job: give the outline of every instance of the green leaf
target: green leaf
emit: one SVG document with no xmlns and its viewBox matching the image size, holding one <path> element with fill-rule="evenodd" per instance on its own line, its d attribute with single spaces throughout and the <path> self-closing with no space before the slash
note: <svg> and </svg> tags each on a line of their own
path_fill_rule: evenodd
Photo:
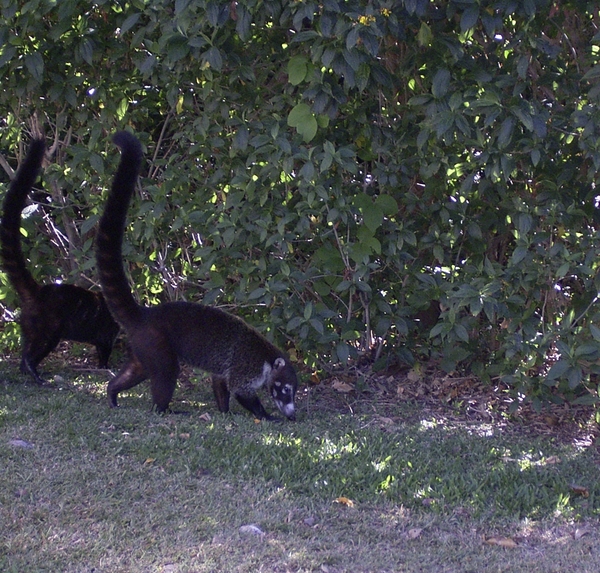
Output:
<svg viewBox="0 0 600 573">
<path fill-rule="evenodd" d="M 455 334 L 459 340 L 466 342 L 470 341 L 469 340 L 469 336 L 467 331 L 465 327 L 461 324 L 455 324 L 453 329 Z"/>
<path fill-rule="evenodd" d="M 467 231 L 470 236 L 478 240 L 479 240 L 483 239 L 483 235 L 480 226 L 474 221 L 469 222 L 469 223 L 467 227 Z"/>
<path fill-rule="evenodd" d="M 552 382 L 562 377 L 566 374 L 570 367 L 569 363 L 561 359 L 554 363 L 550 369 L 546 377 L 546 381 Z"/>
<path fill-rule="evenodd" d="M 89 158 L 91 166 L 96 173 L 100 175 L 104 174 L 104 163 L 103 159 L 100 155 L 96 153 L 92 153 Z"/>
<path fill-rule="evenodd" d="M 303 103 L 299 103 L 291 110 L 288 116 L 287 122 L 289 126 L 294 127 L 298 127 L 309 119 L 313 116 L 311 109 L 307 104 Z"/>
<path fill-rule="evenodd" d="M 461 32 L 465 32 L 475 27 L 479 19 L 479 5 L 475 4 L 465 10 L 462 15 L 460 24 Z"/>
<path fill-rule="evenodd" d="M 309 320 L 312 316 L 313 308 L 312 302 L 309 301 L 305 306 L 304 309 L 303 315 L 305 320 Z"/>
<path fill-rule="evenodd" d="M 447 69 L 439 69 L 434 76 L 432 84 L 432 93 L 434 97 L 440 99 L 446 95 L 449 89 L 451 77 L 450 71 Z"/>
<path fill-rule="evenodd" d="M 178 16 L 187 8 L 190 3 L 190 0 L 175 0 L 175 15 Z"/>
<path fill-rule="evenodd" d="M 38 52 L 34 52 L 36 53 L 26 55 L 24 59 L 26 67 L 30 74 L 35 79 L 37 83 L 42 83 L 43 79 L 44 71 L 44 61 L 42 55 Z"/>
<path fill-rule="evenodd" d="M 587 342 L 577 347 L 574 353 L 574 357 L 589 356 L 594 355 L 598 353 L 600 349 L 599 345 L 591 342 Z"/>
<path fill-rule="evenodd" d="M 585 73 L 582 79 L 588 81 L 594 79 L 600 78 L 600 64 L 597 64 L 594 66 L 589 70 Z"/>
<path fill-rule="evenodd" d="M 420 26 L 419 30 L 417 34 L 417 39 L 418 43 L 421 47 L 425 47 L 431 44 L 433 39 L 433 35 L 430 27 L 423 21 Z"/>
<path fill-rule="evenodd" d="M 80 230 L 81 235 L 84 236 L 86 235 L 94 228 L 100 217 L 100 216 L 96 214 L 90 216 L 86 219 L 85 219 L 81 225 Z"/>
<path fill-rule="evenodd" d="M 363 220 L 365 225 L 373 232 L 374 232 L 382 225 L 384 216 L 383 211 L 379 205 L 371 203 L 367 208 L 363 210 Z"/>
<path fill-rule="evenodd" d="M 120 35 L 122 36 L 128 31 L 135 26 L 141 17 L 141 13 L 134 13 L 127 17 L 123 22 L 120 27 Z"/>
<path fill-rule="evenodd" d="M 318 130 L 318 126 L 316 118 L 312 115 L 305 123 L 300 126 L 297 126 L 296 128 L 299 134 L 302 135 L 303 139 L 306 143 L 310 142 L 315 136 Z"/>
<path fill-rule="evenodd" d="M 518 246 L 514 250 L 510 260 L 510 265 L 517 265 L 523 261 L 527 257 L 528 253 L 528 248 L 523 246 Z"/>
<path fill-rule="evenodd" d="M 301 83 L 306 77 L 308 69 L 308 59 L 304 56 L 296 56 L 291 58 L 288 64 L 287 70 L 288 72 L 289 82 L 293 85 L 297 85 Z"/>
<path fill-rule="evenodd" d="M 382 211 L 386 216 L 390 217 L 394 215 L 398 212 L 398 205 L 396 200 L 392 196 L 383 194 L 377 196 L 375 203 Z"/>
<path fill-rule="evenodd" d="M 348 362 L 350 355 L 350 348 L 348 344 L 344 342 L 342 342 L 336 345 L 335 350 L 337 357 L 341 364 L 345 364 Z"/>
<path fill-rule="evenodd" d="M 517 220 L 517 230 L 518 228 L 520 238 L 525 237 L 533 228 L 533 219 L 530 214 L 524 213 L 519 213 Z"/>
<path fill-rule="evenodd" d="M 347 50 L 351 50 L 357 43 L 359 39 L 359 26 L 356 26 L 351 29 L 346 38 L 346 48 Z"/>
<path fill-rule="evenodd" d="M 252 16 L 248 9 L 239 1 L 237 4 L 237 14 L 236 31 L 241 40 L 246 41 L 251 38 L 251 34 Z"/>
<path fill-rule="evenodd" d="M 248 295 L 248 300 L 255 300 L 260 298 L 266 293 L 266 289 L 263 287 L 259 287 L 255 289 Z"/>
<path fill-rule="evenodd" d="M 83 41 L 79 46 L 79 55 L 84 61 L 90 65 L 93 65 L 93 59 L 94 45 L 93 41 L 88 38 Z"/>
<path fill-rule="evenodd" d="M 213 46 L 203 55 L 203 60 L 209 64 L 211 68 L 215 69 L 217 71 L 221 71 L 223 63 L 222 57 L 220 51 L 217 47 Z"/>
<path fill-rule="evenodd" d="M 600 342 L 600 328 L 592 324 L 589 325 L 590 332 L 595 341 Z"/>
<path fill-rule="evenodd" d="M 514 127 L 515 122 L 512 117 L 507 117 L 502 123 L 500 129 L 498 140 L 498 147 L 501 149 L 505 149 L 510 142 L 512 135 Z"/>
<path fill-rule="evenodd" d="M 317 133 L 318 127 L 317 121 L 309 106 L 304 103 L 299 103 L 289 113 L 287 122 L 290 126 L 295 127 L 298 132 L 303 138 L 305 142 L 310 142 Z"/>
</svg>

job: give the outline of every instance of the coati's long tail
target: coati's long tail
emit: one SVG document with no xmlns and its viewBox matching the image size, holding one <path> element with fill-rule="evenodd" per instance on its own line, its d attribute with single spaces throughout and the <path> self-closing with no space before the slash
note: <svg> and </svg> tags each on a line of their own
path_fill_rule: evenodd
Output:
<svg viewBox="0 0 600 573">
<path fill-rule="evenodd" d="M 40 288 L 27 267 L 25 258 L 22 251 L 20 235 L 21 213 L 25 205 L 26 199 L 36 180 L 43 160 L 45 149 L 45 143 L 43 139 L 37 139 L 32 141 L 25 160 L 19 169 L 15 178 L 11 183 L 4 200 L 2 219 L 0 225 L 0 255 L 2 262 L 2 267 L 21 300 L 23 305 L 34 299 Z"/>
<path fill-rule="evenodd" d="M 115 134 L 113 141 L 121 148 L 121 158 L 99 225 L 96 241 L 96 255 L 100 281 L 105 299 L 114 318 L 127 330 L 129 325 L 138 323 L 142 309 L 134 299 L 122 262 L 122 246 L 128 206 L 134 191 L 142 160 L 142 148 L 137 138 L 128 132 L 120 131 Z"/>
</svg>

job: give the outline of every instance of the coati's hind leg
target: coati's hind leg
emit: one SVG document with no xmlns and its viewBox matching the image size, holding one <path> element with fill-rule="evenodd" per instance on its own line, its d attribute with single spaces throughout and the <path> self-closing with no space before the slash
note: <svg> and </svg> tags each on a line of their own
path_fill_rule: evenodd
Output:
<svg viewBox="0 0 600 573">
<path fill-rule="evenodd" d="M 153 404 L 157 412 L 161 413 L 167 411 L 175 390 L 178 376 L 180 371 L 178 359 L 176 354 L 166 349 L 152 348 L 142 356 L 143 362 L 147 365 L 147 369 L 151 372 L 151 388 Z"/>
<path fill-rule="evenodd" d="M 176 387 L 177 378 L 179 374 L 179 365 L 175 361 L 175 365 L 171 365 L 167 367 L 164 365 L 159 372 L 154 371 L 151 380 L 151 384 L 153 403 L 157 412 L 162 413 L 167 411 Z"/>
<path fill-rule="evenodd" d="M 226 379 L 224 377 L 216 376 L 212 376 L 212 385 L 213 391 L 218 408 L 220 412 L 227 413 L 229 409 L 230 392 L 229 392 Z"/>
<path fill-rule="evenodd" d="M 144 368 L 133 354 L 128 361 L 121 369 L 117 375 L 109 382 L 107 389 L 107 393 L 111 407 L 117 407 L 117 397 L 120 392 L 134 387 L 142 382 L 148 377 Z"/>
</svg>

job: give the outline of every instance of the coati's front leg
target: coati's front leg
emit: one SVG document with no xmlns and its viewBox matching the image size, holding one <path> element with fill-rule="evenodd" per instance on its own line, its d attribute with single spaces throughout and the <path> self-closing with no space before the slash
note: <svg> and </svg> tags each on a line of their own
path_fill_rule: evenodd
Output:
<svg viewBox="0 0 600 573">
<path fill-rule="evenodd" d="M 270 421 L 278 420 L 279 419 L 267 413 L 256 394 L 242 394 L 236 392 L 235 397 L 242 406 L 254 414 L 255 417 L 259 419 L 264 419 Z"/>
<path fill-rule="evenodd" d="M 234 392 L 235 397 L 242 406 L 254 414 L 256 418 L 268 420 L 272 421 L 277 419 L 267 413 L 256 394 L 249 394 L 241 392 Z M 212 385 L 215 398 L 219 411 L 225 413 L 229 412 L 230 393 L 226 377 L 213 375 L 212 380 Z"/>
</svg>

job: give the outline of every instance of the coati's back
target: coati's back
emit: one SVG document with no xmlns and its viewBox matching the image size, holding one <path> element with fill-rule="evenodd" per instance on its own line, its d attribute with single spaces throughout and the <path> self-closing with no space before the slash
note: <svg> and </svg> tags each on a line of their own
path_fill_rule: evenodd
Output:
<svg viewBox="0 0 600 573">
<path fill-rule="evenodd" d="M 60 309 L 60 312 L 45 312 L 56 322 L 51 329 L 56 331 L 61 339 L 94 344 L 111 348 L 119 330 L 119 326 L 114 320 L 101 293 L 88 290 L 79 286 L 61 283 L 41 285 L 37 299 L 37 306 L 41 309 Z M 100 360 L 105 368 L 108 355 L 105 360 Z M 27 314 L 23 313 L 22 321 Z"/>
<path fill-rule="evenodd" d="M 272 364 L 276 359 L 285 355 L 256 330 L 239 318 L 219 309 L 199 304 L 183 302 L 171 302 L 144 309 L 144 322 L 149 326 L 155 324 L 161 329 L 168 333 L 168 339 L 182 361 L 217 375 L 231 375 L 241 370 L 246 378 L 260 375 L 265 362 Z M 231 380 L 234 386 L 237 381 Z"/>
<path fill-rule="evenodd" d="M 40 287 L 28 269 L 22 250 L 20 237 L 21 213 L 25 206 L 27 196 L 33 187 L 41 166 L 44 155 L 45 146 L 43 138 L 32 141 L 25 160 L 19 169 L 15 178 L 11 183 L 4 200 L 2 219 L 0 226 L 0 254 L 2 262 L 2 268 L 7 275 L 11 284 L 16 291 L 23 305 L 31 304 L 39 291 Z"/>
</svg>

